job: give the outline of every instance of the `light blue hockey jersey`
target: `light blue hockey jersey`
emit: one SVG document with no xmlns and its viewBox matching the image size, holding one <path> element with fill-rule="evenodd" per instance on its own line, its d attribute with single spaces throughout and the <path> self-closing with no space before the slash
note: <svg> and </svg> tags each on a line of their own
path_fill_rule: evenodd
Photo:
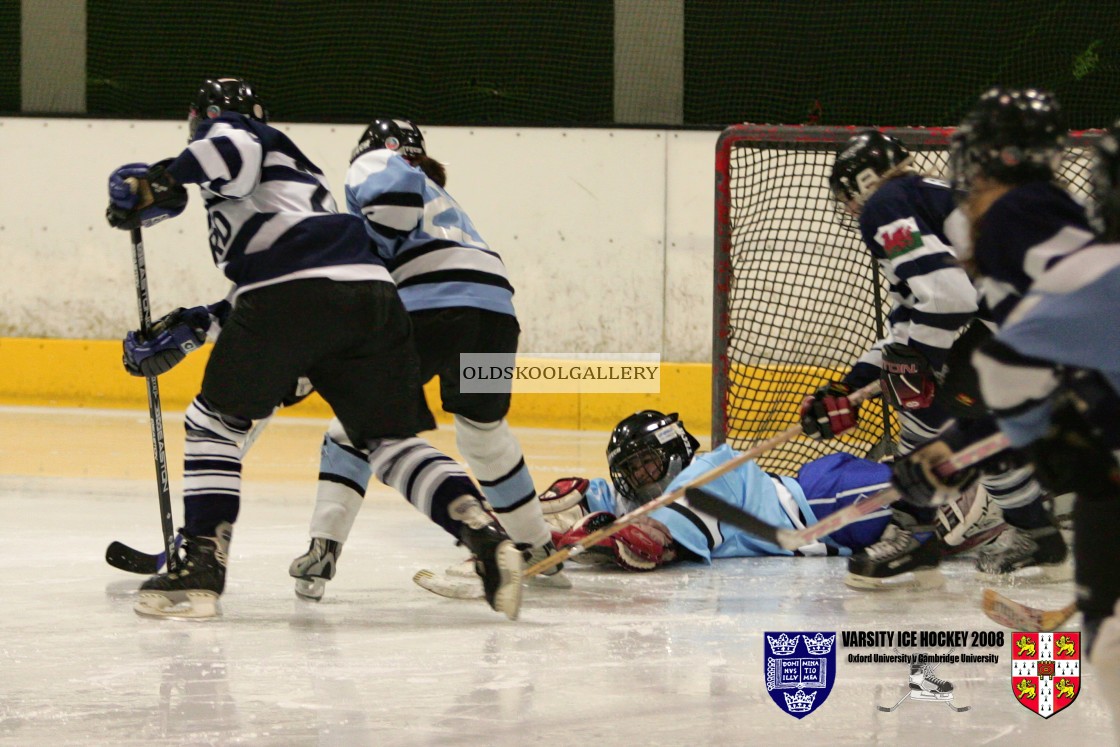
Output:
<svg viewBox="0 0 1120 747">
<path fill-rule="evenodd" d="M 473 307 L 514 316 L 513 291 L 500 255 L 486 244 L 466 213 L 446 191 L 398 153 L 383 148 L 367 152 L 353 161 L 347 174 L 346 199 L 349 212 L 365 220 L 366 230 L 397 284 L 402 301 L 408 311 L 456 307 Z"/>
<path fill-rule="evenodd" d="M 1023 446 L 1043 436 L 1049 426 L 1049 396 L 1061 385 L 1057 365 L 1098 371 L 1116 392 L 1120 392 L 1120 245 L 1090 246 L 1071 255 L 1040 276 L 1027 296 L 1018 304 L 994 339 L 999 344 L 986 346 L 974 355 L 973 362 L 977 369 L 984 399 L 996 414 L 1001 428 L 1016 446 Z"/>
<path fill-rule="evenodd" d="M 790 529 L 800 529 L 853 502 L 889 486 L 890 470 L 887 466 L 845 454 L 834 454 L 807 463 L 796 478 L 767 474 L 753 460 L 705 485 L 704 490 L 774 526 Z M 677 543 L 707 563 L 715 558 L 806 555 L 848 555 L 878 540 L 890 517 L 889 508 L 876 512 L 816 543 L 793 552 L 764 541 L 691 508 L 685 498 L 655 511 L 649 516 L 666 525 Z M 699 455 L 668 487 L 673 490 L 737 456 L 738 452 L 724 444 L 711 452 Z M 606 511 L 622 516 L 627 510 L 606 479 L 593 479 L 586 497 L 590 511 Z"/>
</svg>

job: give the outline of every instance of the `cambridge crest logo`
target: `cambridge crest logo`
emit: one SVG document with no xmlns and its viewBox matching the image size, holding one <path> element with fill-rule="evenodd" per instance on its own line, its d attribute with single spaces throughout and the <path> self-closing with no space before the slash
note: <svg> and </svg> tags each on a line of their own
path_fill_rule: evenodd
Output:
<svg viewBox="0 0 1120 747">
<path fill-rule="evenodd" d="M 836 632 L 785 632 L 777 633 L 765 632 L 764 637 L 764 673 L 767 690 L 774 701 L 781 709 L 798 719 L 804 718 L 822 705 L 830 693 L 835 681 L 836 659 L 835 645 Z"/>
<path fill-rule="evenodd" d="M 1011 683 L 1013 694 L 1021 704 L 1044 718 L 1048 718 L 1072 704 L 1080 689 L 1080 634 L 1076 632 L 1014 632 L 1011 637 L 1012 668 Z"/>
</svg>

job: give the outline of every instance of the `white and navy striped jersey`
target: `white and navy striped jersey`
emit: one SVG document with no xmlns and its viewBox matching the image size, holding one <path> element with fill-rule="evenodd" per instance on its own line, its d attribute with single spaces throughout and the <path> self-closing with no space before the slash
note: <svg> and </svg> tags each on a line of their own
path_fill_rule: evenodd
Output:
<svg viewBox="0 0 1120 747">
<path fill-rule="evenodd" d="M 975 243 L 971 250 L 972 258 L 981 277 L 977 282 L 982 316 L 1000 325 L 1041 274 L 1065 256 L 1089 243 L 1093 238 L 1083 207 L 1065 190 L 1050 182 L 1032 182 L 1013 189 L 995 201 L 980 219 Z"/>
<path fill-rule="evenodd" d="M 189 146 L 166 169 L 178 183 L 198 183 L 207 209 L 211 250 L 215 263 L 235 285 L 235 295 L 254 288 L 298 279 L 327 278 L 342 281 L 392 281 L 383 263 L 372 250 L 361 223 L 350 215 L 339 213 L 322 171 L 312 163 L 285 134 L 271 127 L 234 112 L 225 112 L 215 119 L 203 121 Z"/>
<path fill-rule="evenodd" d="M 1062 383 L 1061 367 L 1097 371 L 1116 393 L 1120 393 L 1120 275 L 1120 244 L 1089 246 L 1063 260 L 1038 278 L 1029 292 L 1009 315 L 1003 328 L 973 356 L 985 402 L 994 411 L 1002 429 L 1016 446 L 1024 446 L 1046 434 L 1049 423 L 1049 399 Z M 1120 443 L 1120 423 L 1101 423 L 1112 443 Z"/>
<path fill-rule="evenodd" d="M 380 149 L 367 152 L 353 161 L 347 174 L 346 199 L 349 212 L 362 218 L 378 252 L 390 270 L 406 309 L 410 311 L 455 307 L 473 307 L 514 316 L 513 291 L 500 255 L 487 245 L 466 213 L 446 191 L 395 151 Z"/>
<path fill-rule="evenodd" d="M 868 199 L 859 216 L 860 231 L 864 241 L 888 282 L 891 305 L 889 339 L 879 342 L 864 356 L 848 378 L 853 385 L 862 386 L 877 378 L 881 360 L 879 349 L 887 342 L 903 343 L 922 353 L 936 371 L 941 368 L 961 328 L 971 320 L 978 308 L 976 290 L 958 261 L 944 230 L 944 223 L 955 208 L 951 190 L 944 182 L 915 174 L 887 180 Z"/>
</svg>

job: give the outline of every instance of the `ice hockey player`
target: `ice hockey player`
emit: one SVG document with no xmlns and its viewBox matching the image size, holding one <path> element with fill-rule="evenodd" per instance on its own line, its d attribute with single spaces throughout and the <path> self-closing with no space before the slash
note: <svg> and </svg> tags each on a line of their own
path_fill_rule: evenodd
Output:
<svg viewBox="0 0 1120 747">
<path fill-rule="evenodd" d="M 212 617 L 224 587 L 231 531 L 239 511 L 241 447 L 254 420 L 267 417 L 300 377 L 306 376 L 334 410 L 350 440 L 376 455 L 409 453 L 443 461 L 441 486 L 415 505 L 475 553 L 488 600 L 493 608 L 515 619 L 520 607 L 523 554 L 482 507 L 477 491 L 463 470 L 414 436 L 435 424 L 423 400 L 410 322 L 383 261 L 371 252 L 361 220 L 338 213 L 323 174 L 284 133 L 268 125 L 266 108 L 247 82 L 234 77 L 206 80 L 195 96 L 188 121 L 188 147 L 177 156 L 152 165 L 133 163 L 119 168 L 110 176 L 109 224 L 127 230 L 179 215 L 188 201 L 184 184 L 198 184 L 208 212 L 211 249 L 215 263 L 234 284 L 231 309 L 209 358 L 200 392 L 186 412 L 183 550 L 177 564 L 142 584 L 136 611 L 151 616 Z M 204 341 L 210 318 L 179 311 L 125 339 L 126 369 L 146 376 L 159 375 Z"/>
<path fill-rule="evenodd" d="M 967 397 L 964 404 L 936 379 L 949 363 L 953 347 L 987 332 L 976 318 L 978 296 L 966 272 L 960 266 L 946 234 L 946 225 L 956 207 L 948 183 L 918 173 L 911 155 L 899 140 L 871 128 L 854 134 L 836 156 L 830 178 L 832 194 L 857 221 L 862 239 L 889 284 L 891 304 L 889 333 L 858 360 L 843 378 L 820 388 L 801 403 L 802 428 L 810 437 L 828 439 L 855 426 L 857 415 L 846 395 L 879 378 L 882 382 L 884 395 L 897 412 L 901 426 L 899 452 L 905 455 L 940 432 L 954 416 L 970 416 Z M 881 542 L 850 558 L 847 585 L 866 590 L 920 585 L 920 579 L 940 580 L 941 575 L 931 573 L 949 548 L 920 528 L 933 523 L 977 521 L 967 526 L 969 548 L 990 539 L 1004 529 L 996 506 L 971 504 L 971 515 L 948 503 L 937 515 L 933 509 L 899 504 Z M 1039 500 L 1041 491 L 1026 469 L 986 479 L 985 490 L 1003 506 Z M 989 562 L 982 549 L 977 566 L 984 570 Z"/>
<path fill-rule="evenodd" d="M 520 330 L 512 301 L 513 291 L 500 255 L 485 242 L 467 214 L 445 189 L 446 173 L 443 165 L 428 155 L 423 134 L 413 120 L 382 117 L 374 119 L 358 139 L 347 176 L 346 197 L 350 213 L 361 218 L 377 252 L 391 272 L 411 318 L 423 383 L 438 375 L 443 410 L 454 414 L 457 448 L 478 481 L 492 511 L 513 540 L 530 548 L 532 564 L 555 552 L 520 445 L 507 424 L 511 381 L 496 381 L 485 391 L 463 392 L 460 379 L 461 355 L 486 355 L 488 363 L 514 362 Z M 308 552 L 291 563 L 299 595 L 321 598 L 324 582 L 332 576 L 335 562 L 361 505 L 372 463 L 382 481 L 419 482 L 423 467 L 388 469 L 397 462 L 380 459 L 369 462 L 347 442 L 343 431 L 333 425 L 324 446 L 319 489 L 310 527 L 311 543 Z M 533 583 L 562 588 L 571 587 L 560 565 L 533 579 Z"/>
<path fill-rule="evenodd" d="M 1037 278 L 1029 293 L 1009 314 L 1003 328 L 974 356 L 983 395 L 1014 447 L 1026 450 L 1041 480 L 1052 490 L 1076 494 L 1073 516 L 1075 540 L 1073 549 L 1079 608 L 1083 615 L 1083 650 L 1087 653 L 1116 718 L 1120 717 L 1120 580 L 1116 571 L 1116 546 L 1120 515 L 1120 306 L 1120 125 L 1118 121 L 1097 144 L 1090 212 L 1101 243 L 1080 250 Z"/>
<path fill-rule="evenodd" d="M 1033 89 L 994 88 L 984 93 L 953 136 L 950 153 L 950 172 L 955 191 L 962 199 L 963 224 L 955 237 L 964 265 L 971 268 L 979 293 L 981 310 L 1001 326 L 1035 280 L 1046 270 L 1093 239 L 1083 207 L 1056 181 L 1067 135 L 1059 104 L 1051 94 Z M 1068 548 L 1052 516 L 1038 500 L 1011 505 L 1001 504 L 1005 518 L 1014 530 L 1005 533 L 989 548 L 990 572 L 1014 573 L 1026 567 L 1038 572 L 1026 579 L 1063 580 L 1069 577 Z M 968 470 L 947 481 L 937 478 L 930 466 L 996 430 L 995 419 L 988 416 L 956 422 L 928 444 L 895 465 L 895 483 L 908 499 L 928 504 L 975 478 L 978 470 Z M 1004 454 L 979 469 L 986 473 L 1005 463 Z"/>
<path fill-rule="evenodd" d="M 646 409 L 622 420 L 612 432 L 606 449 L 611 481 L 601 479 L 567 478 L 556 481 L 540 498 L 558 547 L 570 546 L 620 516 L 738 456 L 727 444 L 705 454 L 697 454 L 699 444 L 676 415 Z M 651 570 L 671 560 L 710 561 L 717 558 L 775 556 L 846 556 L 877 542 L 890 519 L 890 509 L 878 511 L 796 552 L 783 549 L 691 509 L 686 497 L 653 512 L 572 559 L 584 562 L 612 562 L 628 570 Z M 803 465 L 796 478 L 769 474 L 752 461 L 705 485 L 704 490 L 774 525 L 791 529 L 803 528 L 867 495 L 883 490 L 889 483 L 890 467 L 843 453 L 823 457 Z"/>
</svg>

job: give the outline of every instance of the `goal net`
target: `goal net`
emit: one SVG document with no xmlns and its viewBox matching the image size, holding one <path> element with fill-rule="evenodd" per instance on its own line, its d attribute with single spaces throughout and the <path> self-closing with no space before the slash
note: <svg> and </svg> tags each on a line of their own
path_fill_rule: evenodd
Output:
<svg viewBox="0 0 1120 747">
<path fill-rule="evenodd" d="M 832 198 L 827 181 L 835 154 L 856 128 L 738 125 L 724 130 L 717 143 L 714 316 L 713 335 L 713 445 L 725 442 L 741 450 L 796 425 L 799 401 L 827 381 L 840 378 L 886 329 L 887 287 L 855 227 Z M 880 398 L 862 405 L 859 428 L 824 443 L 803 437 L 771 450 L 758 460 L 763 469 L 792 476 L 809 459 L 838 451 L 875 457 L 886 452 L 897 435 L 897 422 Z M 945 177 L 951 129 L 883 128 L 909 148 L 920 171 L 938 177 Z M 1074 193 L 1084 197 L 1088 191 L 1092 133 L 1075 133 L 1061 174 Z"/>
</svg>

